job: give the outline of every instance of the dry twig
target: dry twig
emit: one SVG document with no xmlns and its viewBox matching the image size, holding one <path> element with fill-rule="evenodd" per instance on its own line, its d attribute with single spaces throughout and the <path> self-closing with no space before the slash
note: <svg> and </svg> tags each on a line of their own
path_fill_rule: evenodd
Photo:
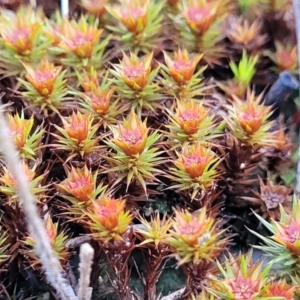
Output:
<svg viewBox="0 0 300 300">
<path fill-rule="evenodd" d="M 94 249 L 87 243 L 85 243 L 81 245 L 80 250 L 80 262 L 79 267 L 80 275 L 78 289 L 78 296 L 79 300 L 90 300 L 91 298 L 92 293 L 92 289 L 93 288 L 89 287 L 90 283 L 90 275 L 92 270 L 92 266 L 94 253 Z"/>
<path fill-rule="evenodd" d="M 162 297 L 161 300 L 180 300 L 185 289 L 186 288 L 182 288 L 182 289 L 176 291 L 172 293 L 167 296 Z"/>
<path fill-rule="evenodd" d="M 78 299 L 70 285 L 63 276 L 64 272 L 57 257 L 54 252 L 49 241 L 45 226 L 38 213 L 35 200 L 29 189 L 27 178 L 23 171 L 20 159 L 11 138 L 11 133 L 5 118 L 4 110 L 4 106 L 0 105 L 0 147 L 7 164 L 9 171 L 15 180 L 17 192 L 19 196 L 20 202 L 26 217 L 30 236 L 35 240 L 36 246 L 36 251 L 42 265 L 42 267 L 48 281 L 56 291 L 60 298 L 64 300 L 76 300 Z M 0 95 L 0 99 L 4 96 L 2 95 Z"/>
</svg>

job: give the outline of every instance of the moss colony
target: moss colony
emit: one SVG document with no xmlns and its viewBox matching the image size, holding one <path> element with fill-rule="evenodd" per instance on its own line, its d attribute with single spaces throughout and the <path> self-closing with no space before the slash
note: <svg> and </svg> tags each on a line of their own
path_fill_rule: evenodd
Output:
<svg viewBox="0 0 300 300">
<path fill-rule="evenodd" d="M 69 17 L 62 17 L 60 13 L 24 5 L 2 7 L 0 18 L 0 63 L 2 102 L 10 129 L 10 134 L 22 160 L 22 167 L 44 223 L 52 246 L 63 268 L 66 280 L 77 294 L 79 246 L 87 241 L 95 251 L 89 285 L 93 290 L 92 299 L 159 299 L 173 291 L 183 288 L 177 299 L 234 299 L 238 300 L 277 299 L 300 299 L 300 205 L 293 195 L 299 118 L 299 102 L 295 95 L 299 85 L 297 78 L 297 51 L 292 7 L 290 0 L 156 0 L 97 1 L 83 0 L 79 5 L 74 5 Z M 41 263 L 35 251 L 36 242 L 27 229 L 27 218 L 16 190 L 16 182 L 2 155 L 0 173 L 0 299 L 16 299 L 47 294 L 54 299 L 60 299 L 57 291 L 48 285 Z M 253 251 L 248 248 L 254 244 L 270 256 L 266 266 L 252 258 Z M 239 255 L 227 254 L 232 247 L 247 252 Z M 176 275 L 181 274 L 181 281 L 176 281 Z"/>
</svg>

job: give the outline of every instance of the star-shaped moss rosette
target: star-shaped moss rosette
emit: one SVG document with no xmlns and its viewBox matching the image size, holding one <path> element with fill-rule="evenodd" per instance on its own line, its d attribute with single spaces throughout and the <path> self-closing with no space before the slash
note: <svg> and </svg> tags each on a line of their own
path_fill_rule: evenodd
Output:
<svg viewBox="0 0 300 300">
<path fill-rule="evenodd" d="M 188 144 L 195 144 L 201 141 L 209 143 L 209 141 L 221 135 L 217 128 L 217 125 L 214 120 L 214 115 L 211 114 L 209 109 L 204 106 L 204 101 L 192 99 L 188 99 L 190 100 L 184 101 L 177 100 L 176 112 L 174 114 L 171 110 L 166 109 L 167 116 L 169 117 L 169 122 L 166 126 L 170 132 L 165 134 L 168 136 L 169 143 L 173 146 L 183 145 Z"/>
<path fill-rule="evenodd" d="M 256 68 L 255 68 L 258 61 L 259 56 L 249 56 L 249 58 L 246 52 L 247 51 L 243 51 L 242 57 L 238 64 L 237 64 L 233 61 L 232 60 L 229 64 L 230 68 L 234 75 L 234 80 L 244 85 L 244 87 L 248 87 L 248 86 L 256 72 Z"/>
<path fill-rule="evenodd" d="M 82 168 L 76 168 L 72 167 L 68 170 L 67 168 L 67 176 L 61 183 L 57 184 L 57 188 L 63 198 L 69 201 L 72 205 L 68 213 L 79 215 L 91 205 L 91 201 L 95 199 L 105 192 L 107 188 L 103 183 L 98 184 L 97 181 L 98 176 L 98 172 L 92 172 L 86 165 Z"/>
<path fill-rule="evenodd" d="M 212 87 L 203 84 L 203 73 L 207 67 L 205 66 L 201 67 L 196 71 L 197 66 L 203 56 L 203 53 L 193 57 L 189 55 L 186 49 L 174 52 L 174 56 L 173 60 L 166 52 L 164 55 L 166 65 L 162 64 L 161 65 L 160 73 L 162 77 L 162 83 L 164 87 L 164 91 L 165 93 L 182 100 L 187 100 L 191 98 L 199 96 L 203 96 L 208 89 Z"/>
<path fill-rule="evenodd" d="M 82 157 L 89 153 L 99 150 L 100 147 L 98 143 L 100 137 L 96 137 L 96 132 L 99 126 L 97 123 L 93 124 L 94 119 L 91 114 L 82 114 L 79 112 L 75 113 L 74 111 L 70 117 L 61 117 L 63 128 L 59 126 L 54 124 L 54 126 L 60 134 L 51 133 L 58 141 L 52 145 L 56 150 L 66 151 L 70 153 L 68 157 L 67 161 L 78 155 Z"/>
<path fill-rule="evenodd" d="M 45 58 L 36 66 L 30 65 L 23 63 L 26 72 L 25 75 L 25 79 L 19 78 L 19 82 L 21 83 L 25 90 L 19 93 L 28 102 L 29 106 L 38 107 L 41 111 L 46 110 L 53 111 L 57 113 L 66 106 L 67 103 L 70 104 L 70 98 L 67 97 L 68 92 L 67 89 L 65 75 L 66 71 L 62 71 L 62 67 L 57 67 L 46 58 Z"/>
<path fill-rule="evenodd" d="M 116 85 L 116 90 L 122 99 L 126 99 L 132 108 L 134 108 L 138 115 L 141 116 L 143 109 L 153 112 L 158 108 L 161 108 L 160 100 L 163 100 L 163 96 L 160 92 L 160 86 L 154 81 L 159 71 L 159 66 L 152 70 L 151 65 L 153 57 L 153 52 L 141 58 L 132 53 L 128 56 L 123 52 L 123 58 L 120 64 L 113 64 L 113 68 L 111 72 L 114 76 L 112 83 Z"/>
<path fill-rule="evenodd" d="M 44 15 L 41 9 L 34 10 L 31 6 L 21 6 L 15 13 L 1 9 L 0 24 L 0 60 L 1 76 L 6 77 L 23 74 L 24 70 L 21 62 L 24 62 L 28 64 L 37 64 L 46 54 L 51 41 L 48 41 L 42 34 L 43 29 L 42 22 L 44 19 Z"/>
<path fill-rule="evenodd" d="M 133 225 L 135 234 L 140 242 L 137 247 L 141 249 L 142 254 L 147 262 L 145 265 L 145 275 L 144 279 L 145 291 L 144 296 L 150 298 L 155 292 L 156 284 L 160 277 L 164 268 L 164 264 L 168 259 L 169 255 L 171 252 L 170 246 L 168 242 L 169 232 L 170 229 L 173 224 L 173 220 L 165 214 L 162 217 L 159 212 L 157 212 L 151 216 L 150 220 L 146 220 L 146 218 L 139 215 L 137 219 L 141 222 L 136 229 Z"/>
<path fill-rule="evenodd" d="M 273 218 L 269 222 L 257 214 L 255 212 L 255 215 L 264 226 L 269 230 L 272 235 L 270 237 L 266 237 L 254 231 L 249 229 L 250 231 L 261 239 L 264 245 L 259 246 L 255 246 L 255 248 L 259 249 L 266 253 L 270 259 L 272 263 L 277 263 L 276 272 L 282 275 L 292 276 L 295 275 L 299 276 L 300 256 L 300 203 L 295 196 L 293 202 L 293 207 L 290 213 L 287 213 L 281 205 L 280 210 L 280 220 L 276 222 Z"/>
<path fill-rule="evenodd" d="M 220 58 L 224 56 L 226 51 L 224 47 L 220 42 L 224 39 L 224 34 L 221 25 L 226 16 L 230 11 L 230 1 L 226 0 L 218 0 L 214 1 L 202 0 L 184 0 L 179 6 L 179 12 L 176 16 L 170 15 L 170 17 L 174 23 L 175 27 L 179 30 L 181 38 L 181 42 L 186 49 L 190 52 L 203 53 L 204 55 L 204 60 L 209 64 L 220 64 Z"/>
<path fill-rule="evenodd" d="M 275 184 L 272 180 L 268 179 L 264 182 L 260 177 L 259 182 L 260 192 L 254 191 L 255 197 L 253 202 L 260 205 L 260 214 L 263 218 L 268 219 L 270 218 L 276 220 L 280 220 L 280 204 L 287 213 L 291 213 L 293 197 L 291 193 L 292 193 L 292 189 L 290 186 Z"/>
<path fill-rule="evenodd" d="M 67 235 L 65 231 L 61 231 L 58 227 L 58 223 L 53 223 L 52 217 L 49 215 L 44 221 L 48 238 L 49 238 L 54 253 L 58 258 L 63 266 L 66 266 L 72 253 L 69 248 L 65 245 L 70 237 Z M 39 258 L 35 255 L 35 246 L 36 242 L 33 238 L 29 236 L 24 242 L 25 245 L 31 248 L 21 252 L 28 260 L 30 264 L 33 269 L 41 269 Z"/>
<path fill-rule="evenodd" d="M 221 172 L 218 170 L 218 166 L 221 160 L 217 156 L 210 148 L 204 146 L 202 142 L 183 146 L 181 152 L 177 152 L 177 159 L 171 162 L 176 166 L 171 168 L 167 175 L 163 175 L 173 182 L 167 189 L 174 189 L 178 191 L 187 191 L 191 193 L 191 199 L 197 198 L 205 193 L 206 190 L 215 185 L 217 180 L 221 176 Z"/>
<path fill-rule="evenodd" d="M 226 259 L 223 265 L 217 261 L 217 263 L 221 276 L 213 278 L 213 282 L 207 290 L 218 299 L 231 300 L 243 299 L 252 300 L 278 300 L 281 298 L 275 297 L 263 297 L 262 294 L 264 288 L 269 279 L 270 271 L 272 265 L 270 264 L 263 269 L 263 262 L 253 263 L 252 258 L 252 250 L 246 254 L 240 254 L 236 259 L 231 255 Z"/>
<path fill-rule="evenodd" d="M 98 71 L 103 66 L 106 59 L 105 51 L 110 39 L 110 36 L 102 38 L 103 34 L 103 29 L 99 29 L 97 19 L 94 20 L 93 24 L 90 24 L 86 17 L 83 14 L 78 21 L 74 19 L 71 20 L 63 19 L 55 33 L 58 40 L 58 42 L 50 48 L 50 52 L 59 58 L 62 65 L 69 67 L 69 70 L 76 71 L 74 70 L 85 69 L 87 70 L 93 67 Z M 69 75 L 74 74 L 70 72 Z"/>
<path fill-rule="evenodd" d="M 107 12 L 114 18 L 113 23 L 115 24 L 106 26 L 109 30 L 113 32 L 113 38 L 123 51 L 129 50 L 136 54 L 140 52 L 146 54 L 152 52 L 154 44 L 158 48 L 162 48 L 164 40 L 162 37 L 163 21 L 162 11 L 164 7 L 164 2 L 159 1 L 159 2 L 151 0 L 124 0 L 118 5 L 110 5 L 106 6 Z M 117 56 L 119 50 L 115 50 Z"/>
<path fill-rule="evenodd" d="M 252 57 L 247 55 L 246 51 L 243 51 L 242 57 L 238 63 L 236 63 L 232 60 L 229 64 L 230 69 L 233 73 L 234 77 L 225 83 L 217 82 L 217 84 L 226 94 L 231 100 L 235 96 L 239 98 L 245 97 L 245 94 L 256 72 L 256 65 L 258 61 L 259 57 L 257 56 Z"/>
<path fill-rule="evenodd" d="M 246 51 L 253 54 L 261 51 L 262 45 L 266 43 L 267 39 L 267 34 L 261 34 L 263 23 L 257 19 L 252 22 L 248 19 L 243 17 L 233 17 L 229 26 L 228 34 L 227 35 L 232 43 L 232 47 L 236 49 L 242 51 L 240 50 Z"/>
<path fill-rule="evenodd" d="M 158 156 L 162 153 L 154 145 L 161 137 L 156 130 L 150 134 L 146 124 L 147 120 L 142 122 L 132 109 L 132 111 L 125 120 L 118 126 L 111 127 L 113 134 L 113 139 L 107 141 L 106 143 L 112 150 L 109 154 L 108 160 L 111 165 L 105 172 L 107 173 L 116 172 L 117 176 L 113 184 L 115 186 L 124 180 L 126 180 L 127 189 L 132 181 L 137 180 L 142 186 L 147 194 L 146 181 L 155 182 L 157 181 L 156 176 L 163 173 L 158 167 L 162 162 L 162 158 Z"/>
<path fill-rule="evenodd" d="M 88 215 L 90 219 L 89 223 L 86 224 L 87 228 L 91 229 L 93 238 L 102 242 L 107 243 L 111 241 L 121 241 L 123 240 L 122 236 L 124 235 L 132 221 L 133 217 L 130 213 L 130 211 L 125 210 L 126 200 L 116 199 L 112 198 L 108 195 L 103 195 L 98 199 L 93 201 L 91 209 Z"/>
<path fill-rule="evenodd" d="M 94 68 L 91 68 L 89 72 L 85 71 L 84 70 L 83 74 L 78 74 L 80 84 L 84 90 L 83 92 L 79 92 L 78 90 L 74 90 L 74 95 L 79 97 L 80 104 L 83 112 L 91 113 L 95 120 L 99 121 L 99 125 L 105 130 L 111 125 L 117 123 L 118 117 L 122 115 L 129 110 L 130 104 L 131 103 L 125 102 L 122 103 L 121 98 L 115 95 L 115 88 L 109 80 L 109 76 L 110 72 L 108 71 L 103 74 L 98 74 Z M 101 84 L 98 82 L 101 81 Z"/>
<path fill-rule="evenodd" d="M 8 122 L 9 127 L 11 131 L 11 136 L 13 140 L 17 150 L 19 151 L 19 155 L 24 159 L 34 160 L 38 158 L 39 156 L 42 145 L 42 138 L 45 131 L 41 126 L 37 126 L 33 131 L 34 125 L 34 117 L 28 118 L 30 119 L 25 119 L 24 112 L 22 111 L 20 116 L 17 112 L 15 115 L 7 114 Z"/>
<path fill-rule="evenodd" d="M 42 183 L 44 179 L 46 174 L 41 174 L 43 175 L 36 176 L 36 170 L 37 166 L 36 164 L 30 167 L 23 159 L 22 164 L 22 168 L 25 175 L 28 181 L 30 192 L 34 195 L 36 200 L 40 201 L 45 199 L 45 194 L 49 187 L 49 185 L 43 185 Z M 8 197 L 8 203 L 17 203 L 17 198 L 19 201 L 19 198 L 16 187 L 16 183 L 15 179 L 11 174 L 6 166 L 2 166 L 0 178 L 0 192 Z"/>
<path fill-rule="evenodd" d="M 279 41 L 275 41 L 275 50 L 274 52 L 267 50 L 263 53 L 267 56 L 277 65 L 274 69 L 277 73 L 279 73 L 283 71 L 288 70 L 293 73 L 297 73 L 298 69 L 297 46 L 290 43 L 286 44 Z"/>
<path fill-rule="evenodd" d="M 81 94 L 83 101 L 81 101 L 81 106 L 89 112 L 93 113 L 93 116 L 100 121 L 104 128 L 106 129 L 108 126 L 117 122 L 117 117 L 121 115 L 125 110 L 119 105 L 120 99 L 115 100 L 111 99 L 115 89 L 111 88 L 103 91 L 100 87 L 95 90 L 87 94 Z M 128 104 L 127 107 L 128 109 Z"/>
<path fill-rule="evenodd" d="M 272 107 L 263 105 L 262 103 L 263 93 L 256 97 L 254 91 L 250 92 L 249 88 L 246 96 L 243 100 L 233 95 L 233 100 L 232 104 L 227 106 L 228 112 L 228 116 L 226 120 L 227 127 L 233 136 L 243 143 L 258 148 L 265 146 L 269 147 L 276 144 L 276 132 L 271 131 L 274 122 L 268 120 L 272 113 Z"/>
<path fill-rule="evenodd" d="M 196 263 L 206 262 L 210 264 L 214 263 L 220 253 L 225 249 L 229 239 L 222 237 L 224 230 L 220 230 L 218 226 L 220 221 L 217 221 L 214 214 L 208 212 L 206 205 L 200 210 L 199 214 L 193 214 L 187 211 L 183 211 L 175 210 L 175 216 L 172 228 L 169 233 L 167 240 L 172 248 L 175 256 L 178 260 L 178 265 L 181 265 L 189 263 L 198 264 Z"/>
<path fill-rule="evenodd" d="M 264 286 L 264 287 L 261 292 L 261 296 L 265 299 L 273 299 L 275 298 L 287 300 L 294 300 L 296 295 L 295 291 L 296 291 L 297 286 L 293 284 L 289 284 L 283 279 L 284 280 L 273 281 Z"/>
<path fill-rule="evenodd" d="M 151 217 L 151 221 L 148 221 L 139 215 L 139 220 L 143 226 L 143 228 L 139 228 L 135 229 L 135 231 L 141 241 L 140 246 L 147 245 L 147 247 L 153 247 L 159 251 L 164 251 L 168 252 L 168 242 L 167 240 L 169 236 L 169 231 L 173 224 L 172 218 L 167 218 L 166 214 L 161 220 L 160 214 L 156 212 L 155 216 Z"/>
</svg>

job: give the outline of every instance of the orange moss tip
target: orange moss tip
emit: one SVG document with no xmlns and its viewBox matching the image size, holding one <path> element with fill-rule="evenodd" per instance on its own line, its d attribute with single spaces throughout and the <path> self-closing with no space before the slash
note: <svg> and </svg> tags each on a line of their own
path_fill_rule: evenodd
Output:
<svg viewBox="0 0 300 300">
<path fill-rule="evenodd" d="M 112 94 L 114 93 L 114 89 L 107 90 L 103 90 L 100 88 L 98 88 L 88 94 L 88 101 L 90 104 L 92 108 L 97 114 L 97 115 L 104 116 L 109 110 Z"/>
<path fill-rule="evenodd" d="M 116 145 L 121 148 L 124 153 L 128 156 L 132 156 L 137 154 L 141 154 L 144 150 L 146 145 L 149 130 L 146 125 L 146 120 L 143 122 L 140 120 L 133 110 L 132 110 L 127 119 L 123 119 L 123 124 L 120 124 L 118 129 L 115 129 L 114 134 L 114 138 L 113 140 Z"/>
<path fill-rule="evenodd" d="M 296 289 L 296 287 L 297 286 L 288 284 L 285 280 L 280 280 L 282 281 L 274 282 L 270 283 L 266 285 L 263 289 L 261 296 L 264 297 L 282 297 L 282 299 L 287 300 L 293 300 L 294 298 L 294 293 Z"/>
<path fill-rule="evenodd" d="M 297 51 L 297 47 L 296 45 L 294 46 L 290 44 L 285 45 L 278 41 L 275 41 L 275 48 L 276 48 L 275 52 L 267 51 L 266 50 L 266 55 L 269 56 L 272 61 L 276 64 L 280 71 L 290 70 L 291 71 L 295 71 L 298 65 Z"/>
<path fill-rule="evenodd" d="M 2 40 L 6 46 L 12 49 L 17 53 L 21 55 L 28 55 L 33 49 L 34 45 L 34 41 L 41 27 L 41 25 L 37 23 L 31 24 L 26 24 L 25 20 L 19 20 L 13 25 L 11 25 L 11 28 L 4 27 L 1 31 Z"/>
<path fill-rule="evenodd" d="M 15 188 L 16 186 L 16 181 L 12 174 L 11 174 L 7 168 L 3 168 L 3 172 L 1 177 L 0 178 L 0 182 L 2 182 L 5 186 Z M 21 163 L 22 165 L 22 169 L 26 178 L 29 183 L 33 180 L 36 174 L 35 168 L 37 167 L 30 168 L 24 159 Z"/>
<path fill-rule="evenodd" d="M 267 117 L 270 112 L 270 108 L 262 105 L 260 105 L 260 97 L 257 98 L 255 102 L 254 97 L 248 97 L 247 99 L 248 101 L 244 104 L 246 105 L 241 106 L 240 109 L 238 118 L 240 125 L 246 134 L 251 135 L 256 133 L 262 126 Z"/>
<path fill-rule="evenodd" d="M 27 73 L 25 76 L 26 78 L 37 92 L 40 95 L 45 98 L 52 94 L 54 90 L 56 81 L 61 72 L 62 68 L 63 67 L 55 67 L 54 64 L 49 62 L 48 59 L 45 59 L 36 67 L 35 68 L 27 64 L 23 63 L 23 65 Z"/>
<path fill-rule="evenodd" d="M 98 143 L 100 136 L 96 136 L 96 133 L 99 127 L 99 123 L 93 124 L 94 120 L 92 113 L 88 112 L 81 113 L 80 111 L 76 112 L 72 111 L 74 112 L 68 117 L 61 117 L 63 128 L 55 124 L 53 125 L 60 134 L 52 133 L 52 135 L 56 137 L 58 143 L 52 145 L 58 150 L 63 150 L 69 152 L 71 152 L 67 160 L 67 161 L 73 157 L 79 154 L 82 158 L 87 154 L 97 150 L 101 147 Z"/>
<path fill-rule="evenodd" d="M 92 212 L 88 214 L 92 221 L 90 225 L 93 230 L 93 236 L 105 242 L 107 242 L 114 239 L 118 240 L 122 240 L 122 235 L 127 231 L 128 227 L 132 221 L 133 217 L 128 211 L 125 211 L 125 207 L 126 201 L 112 198 L 104 195 L 101 199 L 92 201 Z"/>
<path fill-rule="evenodd" d="M 87 139 L 93 119 L 93 117 L 89 114 L 85 114 L 85 115 L 78 112 L 77 113 L 73 112 L 71 116 L 67 119 L 63 118 L 62 120 L 64 125 L 64 128 L 67 133 L 69 137 L 77 141 L 78 145 L 79 144 Z"/>
<path fill-rule="evenodd" d="M 201 54 L 193 58 L 193 59 L 189 57 L 189 55 L 186 49 L 184 50 L 178 50 L 178 52 L 176 52 L 175 51 L 173 60 L 164 52 L 165 61 L 167 65 L 170 74 L 173 79 L 176 83 L 180 85 L 187 84 L 191 79 L 199 62 L 202 58 L 204 54 Z"/>
<path fill-rule="evenodd" d="M 53 244 L 57 236 L 57 225 L 59 224 L 54 224 L 50 215 L 46 218 L 45 222 L 47 235 L 50 240 L 51 244 Z"/>
<path fill-rule="evenodd" d="M 178 157 L 173 163 L 176 167 L 171 168 L 169 173 L 165 176 L 175 183 L 166 189 L 175 189 L 179 191 L 186 191 L 190 193 L 191 200 L 200 197 L 200 198 L 204 197 L 207 192 L 216 185 L 216 182 L 221 175 L 221 172 L 217 169 L 221 160 L 219 158 L 211 149 L 204 146 L 203 143 L 198 141 L 194 144 L 185 144 L 182 148 L 181 153 L 177 153 Z"/>
<path fill-rule="evenodd" d="M 202 103 L 198 101 L 191 99 L 192 100 L 182 102 L 182 101 L 177 100 L 177 105 L 176 114 L 174 115 L 174 119 L 185 133 L 189 135 L 197 133 L 199 130 L 200 125 L 202 122 L 207 116 L 209 112 L 209 110 L 203 107 Z"/>
<path fill-rule="evenodd" d="M 272 112 L 271 111 L 272 107 L 266 106 L 262 103 L 262 94 L 256 97 L 253 91 L 248 90 L 247 94 L 245 99 L 240 99 L 233 95 L 233 102 L 231 106 L 228 106 L 229 115 L 227 119 L 227 125 L 233 135 L 241 141 L 251 145 L 259 147 L 264 146 L 271 146 L 275 145 L 276 141 L 276 136 L 270 130 L 272 126 L 273 122 L 268 120 L 268 119 Z"/>
<path fill-rule="evenodd" d="M 7 114 L 8 122 L 9 127 L 11 131 L 11 135 L 14 142 L 18 150 L 19 150 L 23 147 L 24 147 L 29 137 L 30 132 L 34 123 L 34 121 L 33 117 L 29 119 L 25 119 L 23 113 L 20 117 L 18 113 L 14 116 L 10 114 Z"/>
<path fill-rule="evenodd" d="M 80 201 L 85 202 L 91 200 L 91 196 L 95 188 L 96 184 L 94 180 L 93 175 L 89 169 L 85 166 L 81 169 L 72 167 L 70 171 L 67 174 L 67 178 L 62 182 L 58 185 L 61 189 L 69 194 L 70 194 Z"/>
<path fill-rule="evenodd" d="M 204 208 L 202 213 L 200 214 L 198 218 L 192 214 L 188 212 L 183 212 L 175 211 L 175 221 L 173 225 L 176 232 L 181 238 L 185 242 L 190 246 L 194 246 L 199 244 L 199 237 L 203 236 L 203 235 L 209 227 L 212 220 L 208 217 L 205 221 L 202 216 L 206 213 L 206 208 Z"/>
<path fill-rule="evenodd" d="M 207 168 L 216 157 L 214 153 L 210 149 L 205 147 L 199 142 L 198 144 L 192 145 L 188 147 L 184 147 L 181 154 L 175 163 L 176 167 L 183 168 L 189 174 L 191 178 L 195 178 L 203 176 Z"/>
<path fill-rule="evenodd" d="M 294 255 L 300 256 L 300 224 L 299 220 L 297 220 L 292 217 L 291 217 L 288 222 L 283 223 L 281 222 L 277 222 L 273 221 L 273 227 L 275 231 L 275 235 L 271 238 L 280 244 L 283 245 Z"/>
<path fill-rule="evenodd" d="M 193 0 L 188 2 L 186 6 L 184 8 L 184 12 L 183 12 L 186 22 L 193 31 L 199 34 L 202 34 L 206 32 L 210 27 L 217 17 L 217 2 L 201 1 L 197 0 Z"/>
<path fill-rule="evenodd" d="M 95 47 L 101 36 L 103 31 L 102 29 L 98 29 L 96 25 L 92 25 L 88 24 L 87 20 L 82 16 L 78 22 L 74 20 L 70 21 L 65 19 L 61 25 L 61 41 L 58 46 L 68 52 L 74 53 L 78 57 L 82 59 L 91 58 Z"/>
<path fill-rule="evenodd" d="M 149 5 L 149 1 L 129 0 L 125 5 L 120 7 L 119 10 L 119 18 L 120 20 L 127 29 L 128 31 L 133 33 L 134 34 L 138 34 L 142 33 L 145 29 L 148 23 L 148 18 L 147 14 Z"/>
<path fill-rule="evenodd" d="M 217 222 L 213 214 L 207 212 L 207 208 L 205 205 L 197 215 L 191 213 L 187 211 L 183 211 L 175 210 L 175 218 L 173 222 L 173 230 L 171 230 L 168 240 L 175 253 L 175 255 L 179 257 L 179 264 L 182 264 L 190 262 L 196 263 L 201 261 L 212 262 L 217 258 L 221 251 L 225 249 L 228 239 L 221 238 L 220 235 L 223 231 L 218 230 Z"/>
<path fill-rule="evenodd" d="M 83 70 L 83 76 L 79 78 L 80 83 L 83 88 L 85 93 L 88 93 L 93 92 L 99 88 L 99 83 L 98 74 L 94 68 L 92 66 L 89 72 L 88 72 L 85 70 Z"/>
<path fill-rule="evenodd" d="M 229 257 L 224 263 L 224 268 L 218 261 L 218 266 L 223 278 L 214 278 L 214 283 L 208 289 L 212 294 L 217 296 L 223 299 L 225 296 L 231 299 L 260 299 L 259 297 L 267 281 L 271 265 L 267 266 L 266 268 L 262 269 L 262 262 L 254 263 L 252 259 L 252 250 L 246 254 L 239 255 L 236 259 L 231 255 Z"/>
<path fill-rule="evenodd" d="M 131 53 L 130 57 L 123 53 L 123 59 L 120 65 L 121 69 L 119 72 L 124 81 L 130 89 L 139 91 L 144 89 L 148 82 L 151 71 L 151 64 L 153 57 L 153 52 L 145 56 L 141 59 L 132 53 Z"/>
<path fill-rule="evenodd" d="M 68 260 L 71 254 L 71 252 L 66 245 L 67 241 L 69 237 L 64 231 L 59 232 L 58 227 L 58 223 L 54 223 L 51 216 L 49 214 L 44 220 L 45 227 L 47 236 L 49 240 L 53 250 L 55 254 L 63 265 L 68 262 Z M 40 263 L 39 259 L 34 255 L 32 256 L 31 254 L 28 258 L 33 268 L 36 268 L 36 265 Z M 24 242 L 25 244 L 34 248 L 36 241 L 30 236 L 28 236 L 25 240 Z"/>
</svg>

